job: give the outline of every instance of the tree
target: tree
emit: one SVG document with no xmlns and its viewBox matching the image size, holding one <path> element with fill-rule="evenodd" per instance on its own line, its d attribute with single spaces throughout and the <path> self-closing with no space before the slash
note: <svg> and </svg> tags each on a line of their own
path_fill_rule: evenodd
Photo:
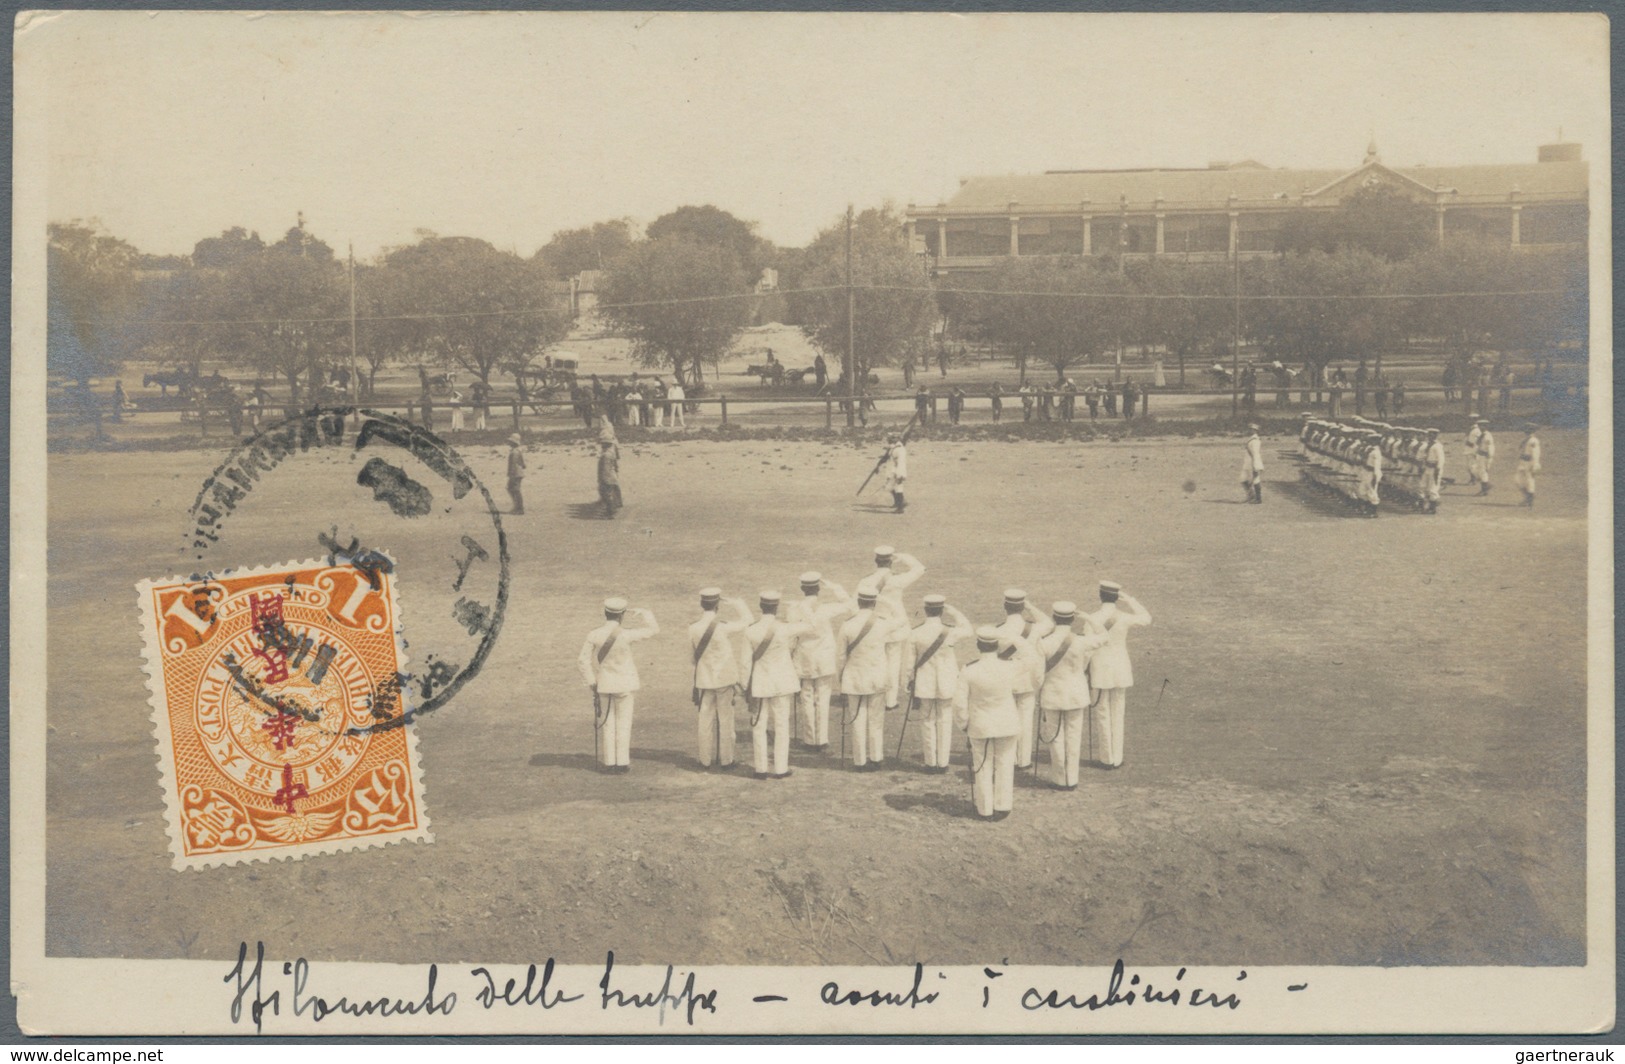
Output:
<svg viewBox="0 0 1625 1064">
<path fill-rule="evenodd" d="M 96 220 L 49 224 L 48 233 L 47 284 L 47 359 L 51 372 L 83 382 L 101 374 L 112 372 L 138 341 L 132 319 L 140 303 L 134 269 L 140 253 L 130 244 L 107 233 Z"/>
<path fill-rule="evenodd" d="M 222 232 L 221 236 L 205 238 L 197 242 L 192 253 L 192 262 L 195 267 L 202 268 L 224 269 L 245 257 L 260 254 L 265 246 L 257 232 L 251 233 L 240 226 Z"/>
<path fill-rule="evenodd" d="M 616 258 L 630 247 L 634 241 L 633 223 L 628 219 L 620 218 L 576 229 L 557 231 L 533 258 L 533 262 L 539 262 L 559 280 L 567 280 L 587 270 L 607 270 Z"/>
<path fill-rule="evenodd" d="M 732 249 L 720 245 L 696 243 L 680 236 L 647 240 L 634 246 L 612 266 L 600 297 L 599 311 L 632 338 L 634 356 L 645 366 L 668 367 L 684 382 L 699 383 L 705 365 L 718 362 L 748 321 L 750 311 L 749 286 Z"/>
<path fill-rule="evenodd" d="M 1586 276 L 1584 259 L 1572 253 L 1520 251 L 1498 242 L 1456 239 L 1414 257 L 1400 268 L 1395 286 L 1420 297 L 1412 302 L 1405 320 L 1411 332 L 1443 341 L 1453 360 L 1465 360 L 1479 347 L 1507 350 L 1537 350 L 1553 345 L 1565 334 L 1583 329 Z"/>
<path fill-rule="evenodd" d="M 1136 290 L 1149 298 L 1144 300 L 1139 315 L 1143 339 L 1162 347 L 1177 359 L 1180 386 L 1185 385 L 1186 360 L 1197 352 L 1224 342 L 1234 331 L 1234 307 L 1228 298 L 1232 293 L 1231 267 L 1224 265 L 1167 262 L 1154 259 L 1135 270 L 1132 277 Z"/>
<path fill-rule="evenodd" d="M 927 339 L 938 312 L 935 293 L 923 260 L 909 250 L 901 217 L 890 204 L 856 214 L 852 229 L 852 280 L 855 304 L 852 319 L 853 356 L 858 380 L 864 380 L 873 367 L 897 363 Z M 844 361 L 848 340 L 848 302 L 846 289 L 846 223 L 844 217 L 819 233 L 806 250 L 797 291 L 786 292 L 792 323 L 802 325 L 818 347 L 835 361 Z"/>
<path fill-rule="evenodd" d="M 187 268 L 174 271 L 159 284 L 150 323 L 144 335 L 146 352 L 157 360 L 188 367 L 193 378 L 200 376 L 202 361 L 229 344 L 228 331 L 214 322 L 230 315 L 231 309 L 226 304 L 224 274 L 222 270 Z"/>
<path fill-rule="evenodd" d="M 324 369 L 348 348 L 348 290 L 341 270 L 329 261 L 284 254 L 261 254 L 242 258 L 222 273 L 220 284 L 222 342 L 231 352 L 258 371 L 280 376 L 288 382 L 292 402 L 299 403 L 299 381 L 303 378 L 314 387 Z"/>
<path fill-rule="evenodd" d="M 1278 248 L 1283 252 L 1302 252 L 1314 250 L 1330 253 L 1345 249 L 1358 249 L 1391 261 L 1402 260 L 1435 242 L 1436 224 L 1432 208 L 1411 199 L 1389 186 L 1378 185 L 1359 189 L 1327 212 L 1303 208 L 1291 214 L 1282 228 Z"/>
<path fill-rule="evenodd" d="M 724 248 L 731 251 L 750 282 L 754 283 L 762 268 L 772 260 L 773 250 L 770 244 L 755 234 L 755 223 L 746 222 L 712 205 L 683 206 L 658 218 L 648 226 L 647 235 L 651 241 L 669 238 L 682 238 L 696 244 Z"/>
<path fill-rule="evenodd" d="M 463 366 L 489 388 L 493 370 L 516 365 L 522 370 L 542 347 L 561 338 L 568 327 L 568 314 L 545 271 L 478 238 L 425 235 L 415 244 L 389 252 L 383 263 L 387 276 L 384 287 L 397 314 L 418 316 L 401 319 L 398 326 L 380 330 L 379 339 L 399 350 L 411 348 L 430 353 L 438 362 Z"/>
<path fill-rule="evenodd" d="M 1398 329 L 1398 305 L 1389 298 L 1393 266 L 1372 252 L 1347 247 L 1335 253 L 1312 251 L 1244 265 L 1241 283 L 1244 295 L 1266 297 L 1245 302 L 1244 330 L 1274 358 L 1284 362 L 1301 361 L 1313 381 L 1320 381 L 1323 368 L 1333 360 L 1353 360 L 1379 349 L 1392 340 Z"/>
<path fill-rule="evenodd" d="M 309 234 L 301 220 L 301 224 L 289 229 L 282 239 L 275 244 L 268 246 L 267 251 L 312 259 L 322 262 L 332 262 L 335 258 L 333 249 L 322 240 Z"/>
<path fill-rule="evenodd" d="M 1091 360 L 1116 342 L 1134 312 L 1130 301 L 1120 297 L 1128 292 L 1128 283 L 1115 271 L 1082 261 L 1005 258 L 982 281 L 986 292 L 971 296 L 979 305 L 976 313 L 987 339 L 1013 352 L 1024 369 L 1029 359 L 1045 363 L 1055 370 L 1057 386 L 1064 382 L 1068 367 Z"/>
</svg>

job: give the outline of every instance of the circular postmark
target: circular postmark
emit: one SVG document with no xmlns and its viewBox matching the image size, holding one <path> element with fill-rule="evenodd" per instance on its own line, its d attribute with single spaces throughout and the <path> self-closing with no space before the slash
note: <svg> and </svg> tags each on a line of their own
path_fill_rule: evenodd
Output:
<svg viewBox="0 0 1625 1064">
<path fill-rule="evenodd" d="M 316 408 L 270 425 L 235 447 L 204 481 L 190 509 L 186 553 L 199 579 L 322 552 L 331 569 L 359 574 L 376 587 L 381 573 L 392 574 L 399 599 L 403 660 L 399 675 L 367 677 L 370 686 L 346 706 L 344 732 L 353 736 L 398 727 L 445 704 L 479 673 L 501 630 L 509 594 L 509 558 L 506 534 L 491 494 L 452 445 L 429 430 L 384 412 L 348 407 Z"/>
</svg>

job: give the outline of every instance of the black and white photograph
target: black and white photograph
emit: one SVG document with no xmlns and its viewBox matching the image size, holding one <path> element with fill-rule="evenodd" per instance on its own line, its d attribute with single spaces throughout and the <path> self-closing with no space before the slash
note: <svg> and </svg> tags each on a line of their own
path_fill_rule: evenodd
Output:
<svg viewBox="0 0 1625 1064">
<path fill-rule="evenodd" d="M 1610 22 L 1600 14 L 1260 14 L 97 11 L 22 12 L 15 21 L 11 578 L 12 964 L 19 1025 L 29 1035 L 1584 1033 L 1615 1024 Z"/>
</svg>

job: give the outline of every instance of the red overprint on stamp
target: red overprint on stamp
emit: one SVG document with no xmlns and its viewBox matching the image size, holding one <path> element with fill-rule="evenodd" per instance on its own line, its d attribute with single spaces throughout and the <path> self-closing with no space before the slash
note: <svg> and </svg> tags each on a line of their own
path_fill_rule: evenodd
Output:
<svg viewBox="0 0 1625 1064">
<path fill-rule="evenodd" d="M 410 687 L 404 680 L 391 566 L 360 567 L 313 561 L 266 569 L 142 582 L 139 588 L 169 833 L 175 868 L 183 869 L 431 839 L 423 801 L 414 727 L 407 721 L 388 725 L 406 714 Z"/>
</svg>

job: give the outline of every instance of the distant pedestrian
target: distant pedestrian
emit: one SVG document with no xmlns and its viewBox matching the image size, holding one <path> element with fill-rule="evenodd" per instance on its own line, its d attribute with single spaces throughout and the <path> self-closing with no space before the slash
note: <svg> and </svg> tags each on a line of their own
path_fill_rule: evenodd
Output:
<svg viewBox="0 0 1625 1064">
<path fill-rule="evenodd" d="M 1096 421 L 1099 413 L 1101 394 L 1098 384 L 1092 383 L 1084 391 L 1085 400 L 1091 422 Z"/>
<path fill-rule="evenodd" d="M 524 515 L 524 502 L 522 490 L 522 484 L 527 467 L 522 450 L 522 438 L 516 433 L 507 438 L 510 448 L 507 460 L 507 488 L 513 503 L 512 514 Z"/>
<path fill-rule="evenodd" d="M 679 378 L 675 378 L 667 393 L 670 407 L 670 427 L 686 427 L 686 392 Z"/>
<path fill-rule="evenodd" d="M 597 480 L 600 499 L 604 506 L 606 517 L 613 518 L 617 510 L 624 506 L 619 480 L 619 453 L 618 446 L 613 439 L 602 439 L 600 443 L 597 467 Z"/>
<path fill-rule="evenodd" d="M 992 419 L 996 424 L 1002 420 L 1002 386 L 997 382 L 993 382 L 990 391 L 990 402 Z"/>
<path fill-rule="evenodd" d="M 1393 387 L 1392 396 L 1393 412 L 1396 417 L 1403 415 L 1405 403 L 1405 389 L 1403 380 L 1396 380 Z"/>
</svg>

